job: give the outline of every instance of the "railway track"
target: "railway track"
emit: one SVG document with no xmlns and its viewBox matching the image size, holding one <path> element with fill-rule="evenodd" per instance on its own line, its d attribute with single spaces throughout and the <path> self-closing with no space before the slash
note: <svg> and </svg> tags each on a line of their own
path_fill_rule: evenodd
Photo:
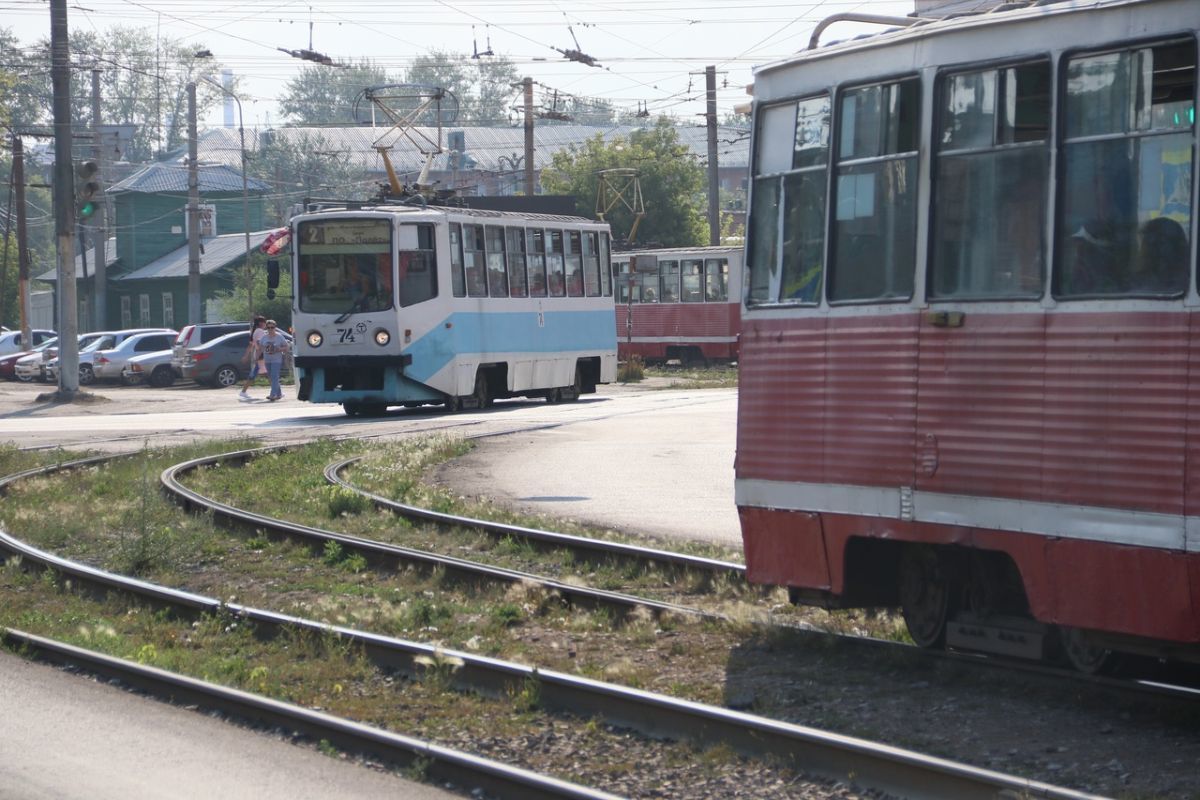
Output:
<svg viewBox="0 0 1200 800">
<path fill-rule="evenodd" d="M 532 667 L 500 661 L 258 609 L 157 586 L 74 563 L 32 547 L 7 534 L 0 534 L 0 549 L 21 557 L 24 564 L 58 572 L 75 586 L 106 594 L 115 592 L 182 615 L 231 614 L 263 631 L 291 628 L 336 637 L 355 644 L 377 668 L 418 676 L 431 659 L 452 658 L 462 665 L 453 675 L 456 686 L 490 695 L 506 693 L 532 681 L 538 684 L 542 707 L 584 716 L 601 715 L 608 722 L 637 730 L 649 736 L 684 739 L 707 745 L 724 745 L 746 755 L 773 757 L 807 773 L 840 781 L 853 774 L 856 785 L 897 796 L 919 798 L 978 798 L 1014 797 L 1083 798 L 1091 795 L 886 746 L 729 710 Z M 20 479 L 82 465 L 67 463 L 24 472 L 0 481 L 0 491 Z M 94 457 L 82 463 L 96 464 Z"/>
</svg>

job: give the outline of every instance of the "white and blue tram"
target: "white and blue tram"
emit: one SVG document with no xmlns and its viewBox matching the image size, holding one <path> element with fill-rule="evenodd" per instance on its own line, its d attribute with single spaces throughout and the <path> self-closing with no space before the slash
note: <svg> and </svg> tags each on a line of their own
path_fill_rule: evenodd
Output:
<svg viewBox="0 0 1200 800">
<path fill-rule="evenodd" d="M 382 205 L 309 211 L 292 218 L 293 320 L 300 399 L 317 403 L 341 403 L 348 415 L 380 414 L 390 406 L 444 405 L 448 409 L 487 408 L 496 397 L 542 397 L 551 402 L 574 400 L 615 378 L 617 361 L 613 314 L 609 226 L 583 218 L 416 205 Z"/>
</svg>

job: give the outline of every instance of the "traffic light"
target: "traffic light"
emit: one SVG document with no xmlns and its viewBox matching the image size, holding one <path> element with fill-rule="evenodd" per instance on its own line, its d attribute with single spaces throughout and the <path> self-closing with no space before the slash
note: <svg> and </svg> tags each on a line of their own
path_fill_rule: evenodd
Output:
<svg viewBox="0 0 1200 800">
<path fill-rule="evenodd" d="M 95 214 L 99 200 L 100 185 L 98 176 L 99 166 L 95 161 L 87 160 L 78 163 L 76 167 L 76 215 L 78 220 L 83 221 L 88 219 Z"/>
</svg>

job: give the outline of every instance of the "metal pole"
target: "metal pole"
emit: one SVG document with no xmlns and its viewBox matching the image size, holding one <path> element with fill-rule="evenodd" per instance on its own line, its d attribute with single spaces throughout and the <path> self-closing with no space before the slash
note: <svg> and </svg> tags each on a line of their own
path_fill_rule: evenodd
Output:
<svg viewBox="0 0 1200 800">
<path fill-rule="evenodd" d="M 535 194 L 534 145 L 533 92 L 532 77 L 526 77 L 523 81 L 524 97 L 525 181 L 525 196 L 531 196 Z"/>
<path fill-rule="evenodd" d="M 238 111 L 240 150 L 242 178 L 243 222 L 245 241 L 244 274 L 247 288 L 249 320 L 253 318 L 254 314 L 253 301 L 253 279 L 250 261 L 251 257 L 248 204 L 247 153 L 245 145 L 243 109 L 239 97 L 224 86 L 205 76 L 199 75 L 200 79 L 219 89 L 227 96 L 235 101 Z"/>
<path fill-rule="evenodd" d="M 23 154 L 23 143 L 19 135 L 13 134 L 13 162 L 12 179 L 15 186 L 15 201 L 17 217 L 18 288 L 19 315 L 23 341 L 28 346 L 32 343 L 31 300 L 29 290 L 29 257 L 27 241 L 27 224 Z"/>
<path fill-rule="evenodd" d="M 92 106 L 93 152 L 98 167 L 97 178 L 100 188 L 100 196 L 97 200 L 97 212 L 92 234 L 95 255 L 93 272 L 94 278 L 94 330 L 106 330 L 106 253 L 107 231 L 106 204 L 103 200 L 105 167 L 104 148 L 101 139 L 100 116 L 101 110 L 100 81 L 101 69 L 92 69 Z"/>
<path fill-rule="evenodd" d="M 709 66 L 705 68 L 707 99 L 706 119 L 707 127 L 708 172 L 708 197 L 709 245 L 720 245 L 720 215 L 717 137 L 716 93 L 716 79 L 715 66 Z"/>
<path fill-rule="evenodd" d="M 66 0 L 51 0 L 51 36 L 54 137 L 55 142 L 54 197 L 57 250 L 57 293 L 59 346 L 58 353 L 59 370 L 58 395 L 60 400 L 71 401 L 79 390 L 74 228 L 75 220 L 70 99 L 70 63 Z"/>
<path fill-rule="evenodd" d="M 188 323 L 196 324 L 203 321 L 201 306 L 199 206 L 198 169 L 198 160 L 196 86 L 195 82 L 189 82 L 187 86 L 188 98 L 188 120 L 189 154 L 188 187 L 189 191 L 187 209 L 188 229 Z"/>
</svg>

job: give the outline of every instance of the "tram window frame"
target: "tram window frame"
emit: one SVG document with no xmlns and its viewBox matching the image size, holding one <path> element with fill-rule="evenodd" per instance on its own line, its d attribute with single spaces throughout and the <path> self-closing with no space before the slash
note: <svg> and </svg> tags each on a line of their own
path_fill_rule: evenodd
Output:
<svg viewBox="0 0 1200 800">
<path fill-rule="evenodd" d="M 958 66 L 941 71 L 936 78 L 931 208 L 926 293 L 930 301 L 1038 300 L 1044 293 L 1048 248 L 1046 225 L 1049 203 L 1054 77 L 1050 57 L 1042 56 L 1009 63 Z"/>
<path fill-rule="evenodd" d="M 729 264 L 727 258 L 707 258 L 704 263 L 705 279 L 704 298 L 706 302 L 727 302 L 729 298 L 728 294 L 729 278 Z"/>
<path fill-rule="evenodd" d="M 547 297 L 547 289 L 546 231 L 540 228 L 526 228 L 526 234 L 527 244 L 526 249 L 527 261 L 528 289 L 530 297 Z"/>
<path fill-rule="evenodd" d="M 434 224 L 426 223 L 417 223 L 412 226 L 416 228 L 416 249 L 398 249 L 397 272 L 400 306 L 407 307 L 436 298 L 438 294 L 437 265 Z M 406 223 L 402 223 L 400 233 L 402 234 Z M 390 295 L 390 287 L 386 289 Z"/>
<path fill-rule="evenodd" d="M 835 101 L 835 134 L 836 150 L 828 210 L 830 219 L 827 297 L 830 304 L 857 304 L 904 303 L 914 296 L 917 258 L 917 228 L 919 192 L 919 162 L 922 117 L 920 76 L 908 75 L 871 83 L 838 88 Z M 846 103 L 861 96 L 866 102 L 851 109 Z M 885 180 L 900 191 L 878 191 Z M 877 275 L 866 274 L 863 265 L 877 267 Z M 873 110 L 868 93 L 875 93 L 879 102 Z M 888 231 L 898 231 L 900 235 L 888 236 Z M 874 232 L 884 227 L 884 234 Z"/>
<path fill-rule="evenodd" d="M 505 228 L 506 244 L 506 257 L 508 273 L 507 277 L 510 296 L 516 298 L 528 297 L 526 252 L 525 247 L 525 232 L 524 228 L 509 226 Z"/>
<path fill-rule="evenodd" d="M 680 263 L 678 259 L 660 259 L 658 264 L 659 288 L 659 303 L 680 303 Z"/>
<path fill-rule="evenodd" d="M 612 269 L 615 274 L 613 278 L 616 292 L 615 299 L 615 304 L 626 304 L 639 302 L 637 298 L 640 293 L 640 283 L 631 280 L 631 261 L 626 260 L 612 262 Z"/>
<path fill-rule="evenodd" d="M 599 254 L 602 285 L 601 291 L 603 296 L 611 297 L 613 293 L 612 278 L 611 271 L 608 267 L 611 260 L 611 246 L 609 233 L 605 231 L 599 231 L 598 236 Z"/>
<path fill-rule="evenodd" d="M 582 249 L 580 231 L 576 230 L 567 230 L 564 237 L 566 242 L 565 259 L 565 264 L 567 296 L 572 297 L 584 297 L 584 283 Z"/>
<path fill-rule="evenodd" d="M 485 255 L 483 226 L 479 224 L 462 224 L 463 244 L 463 257 L 466 280 L 467 296 L 475 298 L 488 297 L 487 265 Z"/>
<path fill-rule="evenodd" d="M 681 284 L 680 301 L 684 303 L 699 303 L 704 301 L 704 285 L 705 273 L 704 260 L 700 258 L 686 258 L 680 260 L 680 272 Z"/>
<path fill-rule="evenodd" d="M 566 297 L 566 281 L 564 251 L 564 234 L 562 230 L 556 229 L 547 229 L 547 250 L 546 255 L 548 291 L 550 297 Z"/>
<path fill-rule="evenodd" d="M 601 289 L 602 283 L 596 231 L 582 231 L 581 238 L 585 295 L 589 297 L 598 297 L 603 295 Z"/>
<path fill-rule="evenodd" d="M 751 202 L 747 267 L 750 279 L 746 297 L 746 305 L 819 305 L 826 280 L 830 156 L 833 120 L 833 93 L 826 91 L 763 107 L 759 112 L 760 130 L 755 142 L 755 173 L 751 181 Z M 766 148 L 780 141 L 790 141 L 790 147 Z"/>
<path fill-rule="evenodd" d="M 1195 38 L 1174 36 L 1091 51 L 1075 51 L 1062 56 L 1060 75 L 1060 153 L 1058 173 L 1059 200 L 1055 226 L 1055 249 L 1051 288 L 1054 299 L 1068 302 L 1093 299 L 1178 299 L 1190 289 L 1194 267 L 1192 261 L 1195 214 L 1196 125 L 1194 118 L 1197 83 L 1200 78 L 1200 59 Z M 1084 74 L 1072 72 L 1078 66 L 1086 72 L 1086 62 L 1102 66 L 1107 59 L 1118 67 L 1105 86 L 1115 97 L 1100 97 L 1097 106 L 1107 99 L 1108 114 L 1079 115 L 1078 104 L 1083 103 L 1087 91 L 1072 91 L 1074 82 Z M 1178 124 L 1178 108 L 1167 117 L 1171 105 L 1190 108 L 1186 126 Z M 1162 194 L 1173 171 L 1176 191 L 1170 198 Z M 1125 58 L 1141 67 L 1117 75 Z M 1159 194 L 1155 204 L 1142 193 L 1157 185 Z M 1154 68 L 1159 54 L 1168 62 L 1162 70 Z M 1152 255 L 1172 263 L 1149 264 Z M 1186 59 L 1172 65 L 1171 52 Z M 1178 78 L 1184 69 L 1191 71 L 1181 84 Z M 1075 84 L 1086 90 L 1097 81 Z M 1158 152 L 1158 163 L 1146 159 Z M 1155 103 L 1156 95 L 1169 101 Z"/>
<path fill-rule="evenodd" d="M 448 231 L 452 293 L 454 297 L 467 297 L 466 281 L 463 258 L 463 244 L 462 227 L 460 223 L 449 223 Z"/>
<path fill-rule="evenodd" d="M 484 231 L 488 292 L 490 297 L 497 298 L 505 298 L 509 296 L 507 274 L 505 230 L 503 226 L 491 225 L 484 225 Z"/>
</svg>

